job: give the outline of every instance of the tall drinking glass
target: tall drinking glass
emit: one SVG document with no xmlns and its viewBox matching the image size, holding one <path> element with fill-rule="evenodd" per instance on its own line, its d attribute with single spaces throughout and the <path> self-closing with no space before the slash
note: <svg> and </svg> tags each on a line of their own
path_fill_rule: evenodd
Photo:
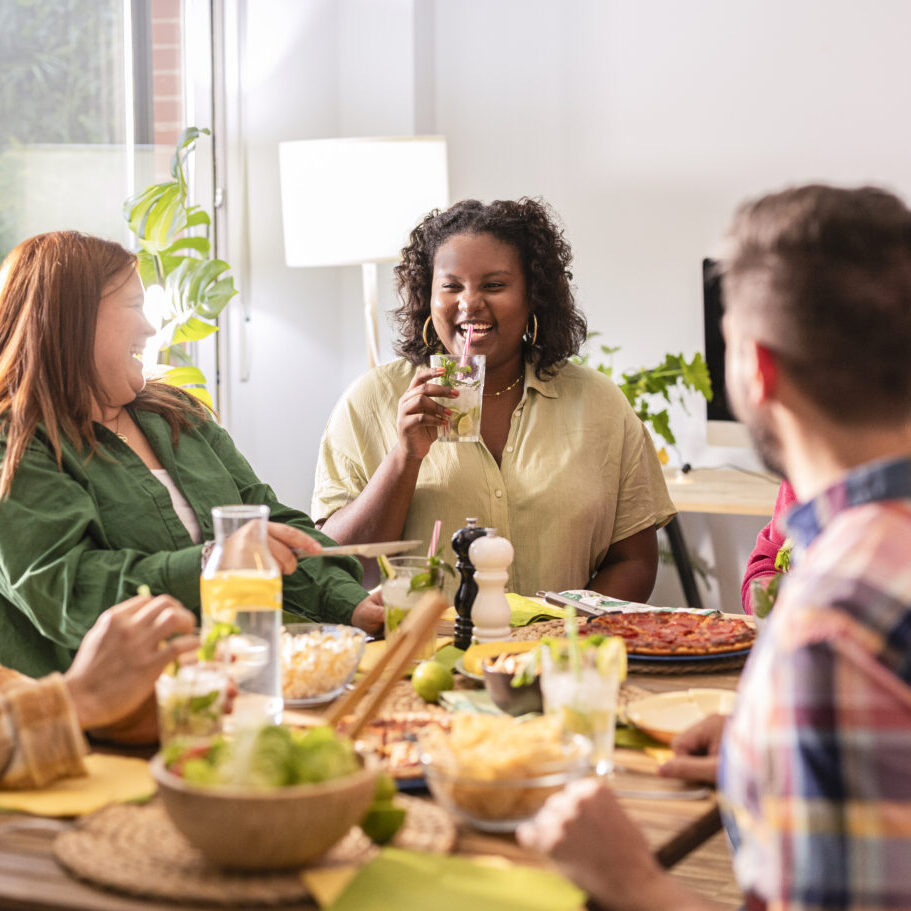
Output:
<svg viewBox="0 0 911 911">
<path fill-rule="evenodd" d="M 201 581 L 202 629 L 204 639 L 216 622 L 233 624 L 241 631 L 226 644 L 239 673 L 232 674 L 239 690 L 234 709 L 235 720 L 253 723 L 258 718 L 276 723 L 280 722 L 283 702 L 281 688 L 281 623 L 282 587 L 280 571 L 270 552 L 267 541 L 268 506 L 218 506 L 212 510 L 216 540 L 214 549 L 203 571 Z"/>
<path fill-rule="evenodd" d="M 591 761 L 597 774 L 603 775 L 613 771 L 613 755 L 620 676 L 616 669 L 599 667 L 596 648 L 579 652 L 577 663 L 570 662 L 566 654 L 555 659 L 547 647 L 542 652 L 542 667 L 541 684 L 545 713 L 561 714 L 564 731 L 581 734 L 592 741 Z"/>
<path fill-rule="evenodd" d="M 393 639 L 399 627 L 411 611 L 415 608 L 427 591 L 433 589 L 442 590 L 444 575 L 442 567 L 437 566 L 432 569 L 426 557 L 402 556 L 387 558 L 387 564 L 393 574 L 382 582 L 382 595 L 384 603 L 384 621 L 385 637 L 388 644 Z M 416 656 L 416 661 L 432 658 L 435 650 L 436 636 L 433 630 Z"/>
<path fill-rule="evenodd" d="M 208 737 L 221 732 L 227 703 L 230 675 L 228 666 L 222 663 L 209 662 L 182 665 L 175 672 L 171 667 L 156 680 L 155 688 L 159 721 L 159 737 L 162 747 L 176 739 L 189 740 Z"/>
<path fill-rule="evenodd" d="M 459 356 L 433 354 L 430 360 L 431 367 L 444 369 L 444 374 L 434 380 L 434 384 L 457 389 L 459 394 L 455 399 L 446 398 L 438 400 L 453 412 L 447 424 L 440 426 L 438 430 L 438 440 L 444 442 L 478 442 L 481 438 L 481 420 L 482 400 L 486 363 L 486 355 L 471 355 L 466 358 L 465 364 L 461 365 Z"/>
</svg>

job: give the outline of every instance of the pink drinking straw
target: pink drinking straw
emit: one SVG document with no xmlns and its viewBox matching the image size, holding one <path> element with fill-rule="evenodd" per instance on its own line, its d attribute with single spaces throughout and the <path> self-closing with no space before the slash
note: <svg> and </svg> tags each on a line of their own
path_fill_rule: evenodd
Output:
<svg viewBox="0 0 911 911">
<path fill-rule="evenodd" d="M 430 546 L 428 552 L 428 559 L 434 556 L 436 553 L 439 541 L 441 530 L 441 520 L 436 520 L 434 526 L 432 534 Z"/>
<path fill-rule="evenodd" d="M 472 338 L 473 325 L 469 324 L 467 328 L 465 344 L 463 350 L 459 363 L 459 367 L 463 369 L 466 365 Z"/>
</svg>

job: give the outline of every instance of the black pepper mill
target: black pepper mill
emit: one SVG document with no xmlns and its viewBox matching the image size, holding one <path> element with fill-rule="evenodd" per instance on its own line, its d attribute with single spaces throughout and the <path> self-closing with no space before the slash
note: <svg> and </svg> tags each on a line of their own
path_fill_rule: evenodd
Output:
<svg viewBox="0 0 911 911">
<path fill-rule="evenodd" d="M 486 529 L 478 526 L 478 518 L 466 518 L 466 527 L 459 530 L 453 535 L 451 543 L 457 558 L 456 567 L 460 574 L 461 580 L 454 601 L 457 616 L 454 629 L 454 647 L 465 650 L 471 645 L 473 626 L 471 618 L 471 612 L 478 590 L 474 577 L 475 569 L 468 556 L 468 548 L 474 540 L 485 535 Z"/>
</svg>

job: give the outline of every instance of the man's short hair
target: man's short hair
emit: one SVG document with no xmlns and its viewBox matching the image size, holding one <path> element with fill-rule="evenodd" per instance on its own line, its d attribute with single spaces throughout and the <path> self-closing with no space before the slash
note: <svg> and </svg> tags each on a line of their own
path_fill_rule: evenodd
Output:
<svg viewBox="0 0 911 911">
<path fill-rule="evenodd" d="M 742 205 L 735 215 L 720 265 L 727 308 L 745 316 L 755 338 L 777 354 L 782 368 L 824 414 L 841 423 L 864 425 L 906 420 L 911 410 L 911 212 L 898 197 L 874 187 L 847 189 L 811 184 L 779 192 Z"/>
</svg>

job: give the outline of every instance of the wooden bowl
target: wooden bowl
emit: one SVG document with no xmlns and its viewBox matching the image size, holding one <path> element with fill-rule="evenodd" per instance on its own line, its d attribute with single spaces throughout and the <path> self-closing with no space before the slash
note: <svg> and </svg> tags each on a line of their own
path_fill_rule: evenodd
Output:
<svg viewBox="0 0 911 911">
<path fill-rule="evenodd" d="M 159 753 L 151 760 L 151 770 L 167 813 L 177 829 L 213 863 L 226 868 L 249 870 L 281 869 L 299 866 L 322 855 L 362 819 L 373 798 L 378 773 L 376 768 L 363 767 L 351 775 L 317 784 L 307 784 L 263 790 L 222 786 L 207 786 L 190 783 L 168 771 Z"/>
</svg>

